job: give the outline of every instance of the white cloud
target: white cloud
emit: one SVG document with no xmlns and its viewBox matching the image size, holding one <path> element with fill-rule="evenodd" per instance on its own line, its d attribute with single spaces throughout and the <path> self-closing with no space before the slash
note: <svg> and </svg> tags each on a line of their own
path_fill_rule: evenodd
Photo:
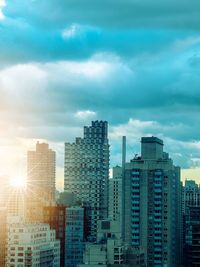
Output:
<svg viewBox="0 0 200 267">
<path fill-rule="evenodd" d="M 2 8 L 6 5 L 5 0 L 0 0 L 0 20 L 3 20 L 5 17 L 3 13 Z"/>
<path fill-rule="evenodd" d="M 67 39 L 75 37 L 79 29 L 79 26 L 76 24 L 72 24 L 71 26 L 66 28 L 67 29 L 64 29 L 62 33 L 62 37 L 65 39 Z"/>
<path fill-rule="evenodd" d="M 95 117 L 96 116 L 96 112 L 90 110 L 86 110 L 84 111 L 80 111 L 76 112 L 74 116 L 79 119 L 91 119 Z"/>
</svg>

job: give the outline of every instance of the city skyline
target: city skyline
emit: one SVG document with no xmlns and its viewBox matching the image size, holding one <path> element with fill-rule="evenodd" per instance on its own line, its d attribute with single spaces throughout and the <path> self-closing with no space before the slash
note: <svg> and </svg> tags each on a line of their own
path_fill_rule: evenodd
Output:
<svg viewBox="0 0 200 267">
<path fill-rule="evenodd" d="M 88 124 L 92 120 L 106 120 L 109 124 L 109 137 L 111 145 L 111 167 L 121 163 L 121 136 L 127 135 L 127 160 L 139 152 L 139 141 L 142 136 L 156 136 L 164 140 L 166 148 L 174 162 L 182 168 L 182 178 L 191 178 L 199 182 L 200 175 L 199 100 L 199 64 L 200 60 L 199 13 L 200 2 L 193 0 L 189 3 L 185 0 L 180 2 L 169 1 L 161 2 L 157 0 L 147 1 L 92 1 L 83 2 L 79 0 L 60 1 L 58 6 L 56 1 L 21 0 L 23 1 L 0 0 L 0 91 L 1 95 L 0 106 L 0 158 L 0 175 L 18 176 L 25 173 L 26 152 L 34 148 L 37 141 L 48 143 L 57 154 L 57 186 L 60 190 L 63 186 L 64 172 L 64 142 L 74 142 L 74 137 L 81 134 L 82 126 Z"/>
</svg>

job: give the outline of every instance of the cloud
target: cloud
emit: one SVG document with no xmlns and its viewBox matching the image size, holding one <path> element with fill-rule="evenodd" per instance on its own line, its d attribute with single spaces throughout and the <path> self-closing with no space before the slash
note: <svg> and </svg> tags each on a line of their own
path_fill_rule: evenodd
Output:
<svg viewBox="0 0 200 267">
<path fill-rule="evenodd" d="M 86 111 L 80 111 L 76 112 L 74 116 L 79 119 L 83 119 L 83 120 L 87 119 L 91 119 L 96 116 L 96 112 L 88 110 L 84 110 Z"/>
<path fill-rule="evenodd" d="M 101 27 L 122 28 L 145 27 L 162 27 L 179 28 L 183 29 L 187 28 L 192 29 L 199 29 L 199 12 L 200 5 L 199 1 L 193 0 L 189 2 L 187 0 L 177 1 L 170 0 L 166 1 L 153 0 L 153 1 L 144 0 L 140 1 L 136 0 L 118 0 L 117 2 L 112 0 L 107 1 L 107 0 L 96 1 L 88 0 L 84 1 L 78 0 L 59 1 L 59 6 L 56 0 L 48 1 L 47 0 L 43 1 L 35 0 L 36 1 L 27 0 L 15 1 L 7 0 L 7 7 L 5 11 L 7 16 L 14 17 L 18 16 L 30 20 L 33 24 L 48 28 L 51 27 L 55 27 L 59 28 L 74 23 L 92 25 L 96 25 Z"/>
<path fill-rule="evenodd" d="M 1 23 L 0 32 L 1 37 L 0 44 L 1 55 L 0 55 L 1 65 L 31 62 L 45 62 L 65 60 L 85 60 L 98 53 L 110 53 L 115 54 L 127 60 L 138 55 L 148 54 L 152 54 L 156 57 L 158 52 L 164 51 L 174 43 L 177 49 L 181 47 L 187 49 L 192 46 L 199 46 L 198 39 L 198 31 L 194 30 L 191 32 L 188 20 L 194 19 L 194 14 L 188 15 L 192 5 L 184 1 L 179 5 L 171 1 L 161 3 L 156 0 L 150 2 L 146 0 L 140 1 L 118 1 L 115 3 L 111 0 L 107 2 L 103 1 L 101 2 L 83 1 L 76 1 L 76 5 L 73 1 L 60 1 L 58 6 L 57 1 L 30 1 L 32 0 L 13 1 L 7 0 L 6 5 L 4 8 L 5 18 Z M 187 27 L 183 29 L 174 25 L 173 18 L 178 18 L 182 16 L 177 23 Z M 195 5 L 199 5 L 197 1 L 194 2 L 193 11 Z M 177 8 L 177 14 L 172 9 Z M 164 19 L 165 23 L 161 24 Z"/>
<path fill-rule="evenodd" d="M 6 5 L 5 0 L 0 0 L 0 21 L 4 19 L 5 17 L 3 13 L 3 9 L 2 11 L 3 7 L 7 6 Z"/>
<path fill-rule="evenodd" d="M 82 135 L 82 127 L 93 119 L 104 119 L 109 121 L 112 155 L 112 163 L 120 163 L 121 135 L 127 135 L 130 144 L 128 149 L 130 157 L 139 152 L 139 143 L 141 135 L 156 135 L 163 139 L 167 150 L 176 163 L 184 167 L 190 166 L 195 167 L 199 165 L 199 113 L 200 93 L 199 89 L 200 79 L 199 71 L 200 61 L 199 12 L 200 2 L 195 0 L 189 2 L 185 0 L 181 1 L 136 0 L 102 1 L 81 0 L 57 1 L 7 0 L 5 6 L 0 5 L 1 14 L 0 29 L 0 131 L 0 139 L 3 147 L 4 140 L 9 151 L 11 146 L 15 147 L 16 154 L 21 146 L 28 148 L 21 140 L 35 141 L 36 138 L 48 141 L 55 147 L 59 145 L 58 158 L 58 166 L 62 168 L 62 144 L 66 141 L 73 141 L 75 136 Z"/>
</svg>

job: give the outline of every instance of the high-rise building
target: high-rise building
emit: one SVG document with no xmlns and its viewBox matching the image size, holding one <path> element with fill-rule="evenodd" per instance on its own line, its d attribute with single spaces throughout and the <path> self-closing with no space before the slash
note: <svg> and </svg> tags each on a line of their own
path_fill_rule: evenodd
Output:
<svg viewBox="0 0 200 267">
<path fill-rule="evenodd" d="M 125 192 L 124 196 L 125 200 L 125 239 L 126 243 L 136 248 L 142 249 L 145 254 L 145 258 L 148 267 L 166 266 L 175 267 L 179 266 L 181 252 L 180 248 L 181 234 L 181 195 L 180 168 L 173 165 L 173 161 L 169 157 L 167 153 L 163 152 L 163 141 L 155 137 L 142 137 L 141 142 L 141 156 L 135 156 L 135 158 L 125 165 L 125 172 L 124 176 L 125 182 Z"/>
<path fill-rule="evenodd" d="M 6 208 L 0 208 L 0 266 L 5 266 L 6 255 L 7 249 L 6 250 L 7 246 L 7 212 Z"/>
<path fill-rule="evenodd" d="M 27 160 L 27 217 L 30 222 L 41 222 L 43 213 L 43 207 L 55 204 L 55 182 L 56 156 L 54 150 L 50 149 L 48 144 L 42 143 L 37 142 L 35 151 L 28 151 Z"/>
<path fill-rule="evenodd" d="M 108 126 L 106 121 L 93 121 L 91 126 L 84 126 L 84 138 L 76 138 L 75 143 L 65 143 L 65 178 L 64 191 L 70 193 L 74 193 L 77 200 L 83 202 L 86 207 L 86 211 L 88 219 L 88 240 L 93 241 L 96 239 L 97 221 L 107 217 L 108 213 L 108 188 L 109 166 L 109 159 Z"/>
<path fill-rule="evenodd" d="M 113 167 L 113 176 L 110 180 L 109 178 L 109 218 L 111 218 L 113 220 L 117 220 L 121 221 L 122 199 L 122 168 L 119 166 L 115 166 L 117 167 Z"/>
<path fill-rule="evenodd" d="M 55 231 L 50 229 L 49 225 L 45 224 L 29 224 L 14 220 L 10 222 L 8 230 L 8 251 L 6 263 L 6 266 L 9 267 L 29 266 L 34 267 L 43 266 L 60 267 L 60 243 L 55 237 Z"/>
</svg>

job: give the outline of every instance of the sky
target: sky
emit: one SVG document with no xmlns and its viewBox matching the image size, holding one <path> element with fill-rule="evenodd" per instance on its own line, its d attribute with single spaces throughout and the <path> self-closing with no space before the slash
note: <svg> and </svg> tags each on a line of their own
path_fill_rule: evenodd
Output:
<svg viewBox="0 0 200 267">
<path fill-rule="evenodd" d="M 111 167 L 121 163 L 121 135 L 127 135 L 127 161 L 140 152 L 140 136 L 156 136 L 164 140 L 165 148 L 176 165 L 182 167 L 182 179 L 191 178 L 200 181 L 200 66 L 200 0 L 163 0 L 50 0 L 0 0 L 0 159 L 0 176 L 26 173 L 26 152 L 35 148 L 35 141 L 48 142 L 57 154 L 57 188 L 63 187 L 64 142 L 73 142 L 76 136 L 82 136 L 82 128 L 93 120 L 107 120 L 109 124 L 109 137 L 111 145 Z"/>
</svg>

